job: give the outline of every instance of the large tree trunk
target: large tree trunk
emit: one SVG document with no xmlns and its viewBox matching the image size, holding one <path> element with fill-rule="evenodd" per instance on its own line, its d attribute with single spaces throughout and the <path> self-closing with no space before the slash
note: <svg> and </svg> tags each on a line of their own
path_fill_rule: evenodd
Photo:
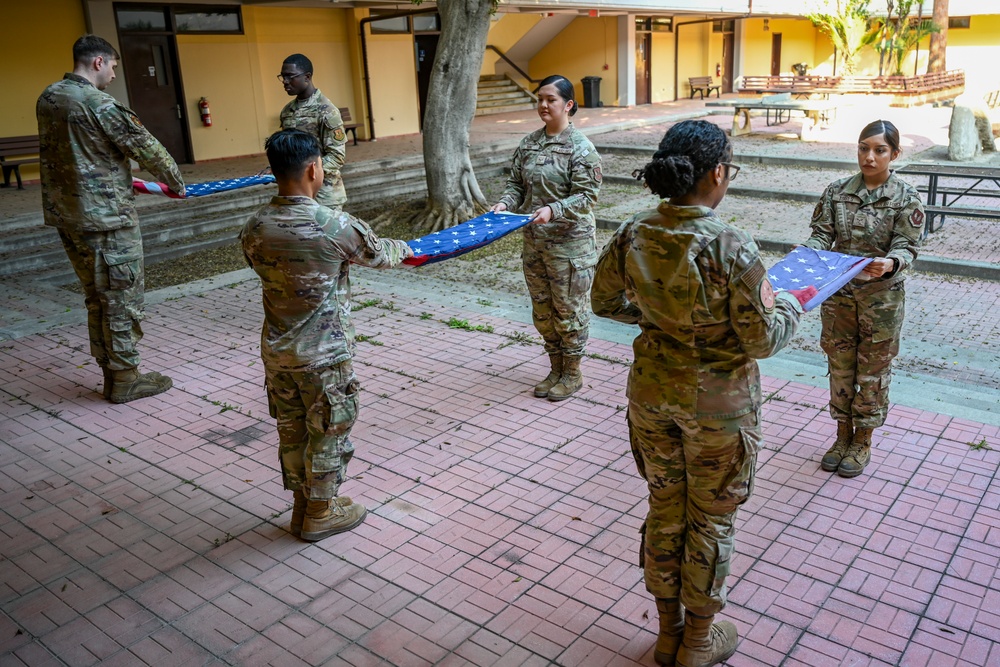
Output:
<svg viewBox="0 0 1000 667">
<path fill-rule="evenodd" d="M 469 155 L 469 130 L 476 111 L 477 88 L 491 15 L 496 0 L 437 0 L 442 30 L 431 75 L 426 105 L 423 116 L 423 147 L 428 190 L 427 206 L 411 218 L 414 228 L 427 232 L 435 231 L 463 222 L 485 211 L 487 204 L 473 171 Z"/>
<path fill-rule="evenodd" d="M 927 73 L 946 72 L 946 54 L 948 23 L 948 10 L 949 0 L 934 0 L 932 21 L 940 27 L 940 32 L 930 34 L 929 55 Z"/>
</svg>

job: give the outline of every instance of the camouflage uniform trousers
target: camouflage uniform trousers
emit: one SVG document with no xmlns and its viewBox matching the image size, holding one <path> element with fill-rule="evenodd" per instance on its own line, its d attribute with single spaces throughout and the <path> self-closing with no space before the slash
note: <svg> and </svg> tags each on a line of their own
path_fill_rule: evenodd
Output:
<svg viewBox="0 0 1000 667">
<path fill-rule="evenodd" d="M 726 605 L 726 582 L 735 545 L 735 524 L 738 507 L 752 495 L 757 456 L 762 440 L 759 415 L 754 412 L 738 418 L 721 420 L 698 420 L 672 417 L 658 410 L 630 402 L 628 416 L 631 447 L 639 472 L 647 481 L 649 492 L 649 510 L 643 526 L 639 561 L 643 568 L 647 590 L 657 598 L 680 598 L 683 605 L 694 613 L 706 616 L 718 613 Z"/>
<path fill-rule="evenodd" d="M 351 360 L 320 370 L 305 372 L 285 372 L 266 369 L 266 386 L 271 417 L 276 418 L 279 437 L 279 460 L 285 490 L 302 489 L 308 499 L 334 499 L 346 477 L 348 464 L 355 450 L 348 437 L 357 417 L 360 385 L 354 373 Z"/>
<path fill-rule="evenodd" d="M 592 237 L 566 241 L 535 239 L 527 232 L 524 236 L 523 267 L 526 284 L 532 300 L 532 313 L 534 326 L 543 337 L 545 350 L 549 355 L 561 353 L 567 356 L 583 356 L 589 336 L 590 295 L 597 259 L 596 240 Z"/>
<path fill-rule="evenodd" d="M 141 359 L 136 347 L 143 334 L 140 323 L 143 318 L 144 287 L 143 247 L 139 227 L 135 226 L 100 232 L 86 232 L 68 229 L 59 229 L 59 234 L 69 259 L 83 288 L 88 316 L 88 329 L 92 355 L 100 366 L 112 370 L 126 370 L 138 367 Z"/>
<path fill-rule="evenodd" d="M 851 423 L 856 428 L 876 428 L 882 426 L 887 414 L 892 361 L 898 353 L 904 315 L 905 285 L 900 281 L 893 284 L 848 285 L 822 304 L 822 323 L 821 346 L 827 355 L 830 381 L 830 412 L 834 420 Z"/>
</svg>

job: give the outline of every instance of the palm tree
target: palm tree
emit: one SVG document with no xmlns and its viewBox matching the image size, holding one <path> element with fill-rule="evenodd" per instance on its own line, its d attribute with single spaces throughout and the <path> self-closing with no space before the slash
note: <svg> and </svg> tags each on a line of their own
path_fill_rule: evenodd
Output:
<svg viewBox="0 0 1000 667">
<path fill-rule="evenodd" d="M 837 50 L 842 62 L 844 75 L 851 75 L 855 72 L 857 56 L 861 49 L 875 41 L 879 33 L 870 29 L 869 0 L 846 0 L 842 6 L 838 1 L 836 13 L 828 11 L 817 11 L 806 15 L 814 25 L 829 38 Z M 829 8 L 829 1 L 825 4 Z"/>
</svg>

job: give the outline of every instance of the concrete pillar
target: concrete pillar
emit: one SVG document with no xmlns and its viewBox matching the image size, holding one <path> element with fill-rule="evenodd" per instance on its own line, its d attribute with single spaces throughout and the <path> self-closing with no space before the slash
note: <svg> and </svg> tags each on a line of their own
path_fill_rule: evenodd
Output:
<svg viewBox="0 0 1000 667">
<path fill-rule="evenodd" d="M 636 102 L 636 72 L 635 68 L 636 48 L 635 15 L 622 15 L 617 17 L 618 37 L 618 86 L 617 97 L 619 106 L 634 106 Z"/>
</svg>

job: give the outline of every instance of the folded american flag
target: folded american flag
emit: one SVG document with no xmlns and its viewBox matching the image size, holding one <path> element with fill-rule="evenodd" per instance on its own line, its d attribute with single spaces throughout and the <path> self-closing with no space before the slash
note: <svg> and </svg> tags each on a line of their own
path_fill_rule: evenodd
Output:
<svg viewBox="0 0 1000 667">
<path fill-rule="evenodd" d="M 256 175 L 258 176 L 240 177 L 187 185 L 183 197 L 173 191 L 165 184 L 160 182 L 144 181 L 133 177 L 133 190 L 139 193 L 160 195 L 175 198 L 183 198 L 203 196 L 220 192 L 256 185 L 272 183 L 276 180 L 273 175 Z"/>
<path fill-rule="evenodd" d="M 783 291 L 800 289 L 812 286 L 817 289 L 817 294 L 803 305 L 805 311 L 811 310 L 837 291 L 864 269 L 874 259 L 814 249 L 804 246 L 799 246 L 793 250 L 768 271 L 768 278 L 776 291 Z"/>
<path fill-rule="evenodd" d="M 403 261 L 407 264 L 417 266 L 433 263 L 461 255 L 488 244 L 527 224 L 532 216 L 505 212 L 489 212 L 460 224 L 407 242 L 414 252 L 414 256 Z"/>
</svg>

